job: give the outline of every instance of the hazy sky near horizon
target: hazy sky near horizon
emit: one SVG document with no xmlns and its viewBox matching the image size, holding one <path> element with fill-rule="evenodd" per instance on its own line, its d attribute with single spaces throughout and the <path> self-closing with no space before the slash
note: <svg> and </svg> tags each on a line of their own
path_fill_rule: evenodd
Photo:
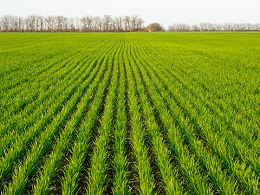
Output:
<svg viewBox="0 0 260 195">
<path fill-rule="evenodd" d="M 246 22 L 255 23 L 260 23 L 260 0 L 156 0 L 131 0 L 127 1 L 123 0 L 0 0 L 0 16 L 7 15 L 26 16 L 32 14 L 37 14 L 45 16 L 50 15 L 62 15 L 68 17 L 80 17 L 85 15 L 100 16 L 108 14 L 112 16 L 124 15 L 128 15 L 130 16 L 136 14 L 143 18 L 146 25 L 153 22 L 161 23 L 164 27 L 168 27 L 171 23 L 181 23 L 196 24 L 202 22 L 222 23 L 229 22 L 235 22 L 242 23 Z"/>
</svg>

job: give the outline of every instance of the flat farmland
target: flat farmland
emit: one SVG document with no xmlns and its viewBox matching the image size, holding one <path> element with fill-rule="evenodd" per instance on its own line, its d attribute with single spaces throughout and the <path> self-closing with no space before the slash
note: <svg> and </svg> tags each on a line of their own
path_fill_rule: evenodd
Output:
<svg viewBox="0 0 260 195">
<path fill-rule="evenodd" d="M 260 33 L 1 33 L 0 38 L 0 192 L 7 195 L 26 194 L 87 194 L 91 195 L 112 194 L 122 195 L 129 194 L 260 194 Z"/>
</svg>

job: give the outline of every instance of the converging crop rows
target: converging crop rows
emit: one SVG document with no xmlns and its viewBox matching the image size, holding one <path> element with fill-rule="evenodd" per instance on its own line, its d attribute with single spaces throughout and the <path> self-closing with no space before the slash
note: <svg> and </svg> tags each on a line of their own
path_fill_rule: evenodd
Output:
<svg viewBox="0 0 260 195">
<path fill-rule="evenodd" d="M 260 76 L 260 33 L 132 33 L 118 34 L 110 33 L 68 34 L 64 33 L 56 34 L 9 34 L 0 35 L 0 188 L 0 192 L 7 195 L 26 194 L 87 194 L 91 195 L 114 194 L 260 194 Z"/>
</svg>

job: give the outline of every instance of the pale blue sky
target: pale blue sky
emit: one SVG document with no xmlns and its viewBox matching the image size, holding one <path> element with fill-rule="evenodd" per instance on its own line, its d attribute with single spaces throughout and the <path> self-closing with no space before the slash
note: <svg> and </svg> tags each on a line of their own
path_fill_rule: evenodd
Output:
<svg viewBox="0 0 260 195">
<path fill-rule="evenodd" d="M 190 24 L 196 24 L 200 22 L 210 22 L 214 23 L 235 22 L 241 23 L 245 22 L 260 23 L 260 0 L 155 0 L 133 0 L 129 1 L 121 0 L 47 0 L 0 0 L 0 15 L 9 14 L 20 16 L 26 16 L 30 14 L 39 14 L 44 16 L 49 15 L 62 15 L 67 17 L 74 16 L 95 15 L 102 16 L 106 14 L 109 14 L 113 16 L 124 15 L 130 15 L 137 14 L 143 18 L 146 25 L 152 22 L 157 22 L 162 24 L 166 27 L 173 23 L 178 23 L 182 22 Z"/>
</svg>

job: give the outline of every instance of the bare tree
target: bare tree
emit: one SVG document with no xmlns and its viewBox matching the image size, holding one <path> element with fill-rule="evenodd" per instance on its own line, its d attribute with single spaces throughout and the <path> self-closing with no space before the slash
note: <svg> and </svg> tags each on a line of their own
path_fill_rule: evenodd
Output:
<svg viewBox="0 0 260 195">
<path fill-rule="evenodd" d="M 98 16 L 94 16 L 93 19 L 92 23 L 94 31 L 97 32 L 99 29 L 99 22 L 98 24 L 99 17 Z"/>
<path fill-rule="evenodd" d="M 40 21 L 42 17 L 38 15 L 32 14 L 34 15 L 31 15 L 27 18 L 30 20 L 29 25 L 30 23 L 30 28 L 31 32 L 37 32 L 39 31 Z"/>
<path fill-rule="evenodd" d="M 16 32 L 18 32 L 18 17 L 14 16 L 10 16 L 10 27 L 11 31 Z"/>
<path fill-rule="evenodd" d="M 101 17 L 97 16 L 96 19 L 96 20 L 99 30 L 100 33 L 102 30 L 103 21 L 102 21 Z"/>
<path fill-rule="evenodd" d="M 140 16 L 137 15 L 133 15 L 131 18 L 131 31 L 136 31 L 138 17 Z"/>
<path fill-rule="evenodd" d="M 74 20 L 75 30 L 76 32 L 80 32 L 80 31 L 82 28 L 81 22 L 79 17 L 75 17 Z"/>
<path fill-rule="evenodd" d="M 86 16 L 87 24 L 88 33 L 89 32 L 93 31 L 92 30 L 92 23 L 93 19 L 92 16 Z"/>
<path fill-rule="evenodd" d="M 137 29 L 138 31 L 142 30 L 144 22 L 144 20 L 143 19 L 139 17 L 137 20 L 137 24 L 135 25 L 137 25 Z"/>
<path fill-rule="evenodd" d="M 24 30 L 24 21 L 22 17 L 19 17 L 17 18 L 18 22 L 18 32 L 23 32 Z"/>
<path fill-rule="evenodd" d="M 12 16 L 10 15 L 5 15 L 1 17 L 1 23 L 5 32 L 8 32 L 11 26 L 11 25 L 10 21 Z"/>
<path fill-rule="evenodd" d="M 67 23 L 67 18 L 63 16 L 58 15 L 58 16 L 55 17 L 55 24 L 56 22 L 55 26 L 57 31 L 59 32 L 63 32 L 65 28 L 65 24 Z"/>
<path fill-rule="evenodd" d="M 102 31 L 102 27 L 103 23 L 101 18 L 98 16 L 94 16 L 96 17 L 92 17 L 92 28 L 93 28 L 95 32 L 101 32 Z"/>
<path fill-rule="evenodd" d="M 109 26 L 112 21 L 112 17 L 109 15 L 104 15 L 103 22 L 104 28 L 107 33 L 109 30 Z"/>
<path fill-rule="evenodd" d="M 35 15 L 29 15 L 26 19 L 27 32 L 28 31 L 33 32 L 34 31 L 35 21 Z"/>
<path fill-rule="evenodd" d="M 124 21 L 124 27 L 126 28 L 124 28 L 127 33 L 130 27 L 130 17 L 129 16 L 125 16 Z"/>
<path fill-rule="evenodd" d="M 37 15 L 32 15 L 32 19 L 34 24 L 34 31 L 39 32 L 37 31 L 42 31 L 43 25 L 43 16 Z"/>
<path fill-rule="evenodd" d="M 87 32 L 85 31 L 91 32 L 93 23 L 92 24 L 93 20 L 93 17 L 91 16 L 85 16 L 81 18 L 82 27 L 82 31 Z"/>
<path fill-rule="evenodd" d="M 196 25 L 192 25 L 191 28 L 191 30 L 196 32 L 200 30 L 199 29 L 198 25 L 194 24 Z"/>
<path fill-rule="evenodd" d="M 109 32 L 115 32 L 116 30 L 116 22 L 113 20 L 112 20 L 109 25 Z"/>
<path fill-rule="evenodd" d="M 81 18 L 82 27 L 82 31 L 86 32 L 87 30 L 87 20 L 85 16 Z"/>
<path fill-rule="evenodd" d="M 38 26 L 40 31 L 42 32 L 44 29 L 44 21 L 45 21 L 43 16 L 38 16 Z"/>
<path fill-rule="evenodd" d="M 72 17 L 68 19 L 68 28 L 70 32 L 75 32 L 76 30 L 76 28 L 74 22 L 74 18 Z"/>
<path fill-rule="evenodd" d="M 55 22 L 55 18 L 53 16 L 49 16 L 45 18 L 45 25 L 46 23 L 45 30 L 47 30 L 49 32 L 53 31 L 53 27 Z"/>
<path fill-rule="evenodd" d="M 123 17 L 121 16 L 117 16 L 119 17 L 115 17 L 114 22 L 115 20 L 116 30 L 117 32 L 121 32 L 122 30 Z"/>
</svg>

